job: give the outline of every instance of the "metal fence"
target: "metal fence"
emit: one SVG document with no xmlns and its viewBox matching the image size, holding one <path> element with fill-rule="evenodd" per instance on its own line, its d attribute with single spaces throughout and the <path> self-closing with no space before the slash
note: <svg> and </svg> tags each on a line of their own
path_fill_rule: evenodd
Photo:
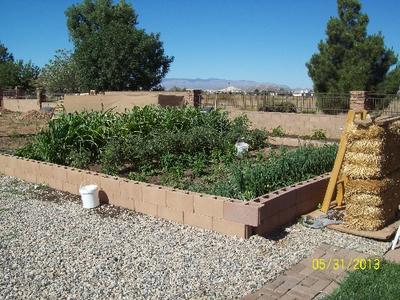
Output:
<svg viewBox="0 0 400 300">
<path fill-rule="evenodd" d="M 367 101 L 367 109 L 370 111 L 374 111 L 375 113 L 385 115 L 396 116 L 400 115 L 400 94 L 369 94 L 366 103 Z"/>
<path fill-rule="evenodd" d="M 264 111 L 298 113 L 316 113 L 335 114 L 346 113 L 350 107 L 350 94 L 330 94 L 316 93 L 311 96 L 267 95 L 233 94 L 227 94 L 218 93 L 214 94 L 202 94 L 202 107 L 210 107 L 210 106 L 227 109 Z M 400 94 L 373 94 L 369 93 L 366 101 L 366 105 L 369 111 L 379 114 L 386 115 L 400 115 Z"/>
<path fill-rule="evenodd" d="M 321 112 L 333 114 L 344 113 L 348 111 L 350 103 L 350 96 L 346 94 L 316 94 L 308 96 L 274 95 L 261 95 L 239 94 L 202 94 L 202 106 L 206 107 L 210 106 L 228 109 L 250 110 L 299 113 L 317 113 Z"/>
<path fill-rule="evenodd" d="M 38 96 L 37 96 L 36 92 L 28 92 L 21 89 L 17 90 L 13 89 L 5 89 L 7 90 L 2 90 L 3 96 L 4 98 L 15 99 L 37 99 Z M 63 100 L 64 98 L 64 93 L 46 93 L 45 96 L 45 101 L 54 101 Z"/>
<path fill-rule="evenodd" d="M 45 95 L 46 97 L 46 101 L 54 101 L 63 100 L 64 98 L 64 93 L 46 93 Z"/>
<path fill-rule="evenodd" d="M 37 97 L 36 93 L 34 92 L 29 92 L 22 90 L 18 90 L 18 91 L 14 89 L 7 89 L 2 91 L 3 95 L 4 98 L 19 99 L 36 99 Z"/>
</svg>

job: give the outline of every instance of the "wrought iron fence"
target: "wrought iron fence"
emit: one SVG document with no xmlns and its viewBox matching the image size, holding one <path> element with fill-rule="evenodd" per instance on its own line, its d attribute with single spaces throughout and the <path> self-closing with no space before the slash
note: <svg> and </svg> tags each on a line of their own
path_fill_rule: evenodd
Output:
<svg viewBox="0 0 400 300">
<path fill-rule="evenodd" d="M 3 95 L 4 98 L 19 99 L 36 99 L 37 97 L 36 93 L 34 92 L 30 92 L 19 89 L 20 90 L 11 89 L 7 89 L 2 91 Z"/>
<path fill-rule="evenodd" d="M 46 101 L 54 101 L 63 100 L 64 98 L 64 93 L 46 93 L 45 95 L 46 97 Z"/>
<path fill-rule="evenodd" d="M 348 111 L 350 104 L 350 94 L 317 94 L 300 96 L 284 95 L 262 95 L 240 94 L 228 94 L 216 93 L 214 94 L 202 94 L 202 106 L 205 107 L 210 106 L 228 109 L 251 110 L 281 112 L 304 113 L 320 113 L 320 112 L 332 114 L 344 113 Z"/>
<path fill-rule="evenodd" d="M 396 116 L 400 115 L 400 94 L 373 94 L 369 93 L 366 100 L 367 105 L 367 109 L 376 113 L 377 114 Z"/>
</svg>

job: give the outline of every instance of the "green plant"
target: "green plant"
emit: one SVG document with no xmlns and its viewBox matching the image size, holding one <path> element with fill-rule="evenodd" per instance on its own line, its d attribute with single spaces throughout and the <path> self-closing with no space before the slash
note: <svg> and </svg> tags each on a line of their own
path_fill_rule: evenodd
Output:
<svg viewBox="0 0 400 300">
<path fill-rule="evenodd" d="M 259 111 L 272 112 L 278 112 L 291 113 L 295 113 L 297 112 L 297 108 L 296 105 L 290 102 L 284 102 L 280 103 L 276 103 L 261 107 L 260 109 L 259 107 Z"/>
<path fill-rule="evenodd" d="M 105 112 L 79 113 L 63 115 L 58 119 L 51 121 L 48 128 L 39 133 L 30 144 L 18 150 L 19 155 L 46 161 L 83 168 L 100 163 L 103 172 L 114 175 L 121 175 L 136 180 L 170 185 L 179 188 L 243 199 L 249 199 L 328 171 L 332 168 L 337 146 L 329 146 L 318 148 L 306 147 L 291 151 L 282 148 L 266 154 L 253 152 L 241 158 L 236 157 L 235 144 L 240 138 L 250 144 L 252 150 L 258 150 L 265 146 L 266 132 L 250 129 L 248 119 L 243 117 L 230 120 L 227 113 L 217 110 L 205 114 L 193 107 L 179 108 L 166 108 L 146 106 L 142 108 L 136 107 L 128 112 L 120 114 L 109 111 Z M 272 132 L 280 136 L 284 134 L 282 127 L 277 127 Z"/>
<path fill-rule="evenodd" d="M 72 150 L 68 155 L 66 158 L 66 163 L 70 166 L 78 168 L 86 168 L 90 164 L 91 158 L 90 159 L 91 154 L 88 150 L 82 149 L 80 151 L 76 150 Z"/>
<path fill-rule="evenodd" d="M 315 176 L 322 174 L 331 170 L 336 157 L 337 149 L 337 145 L 326 145 L 322 147 L 314 147 L 308 146 L 299 148 L 293 151 L 289 151 L 284 148 L 276 152 L 271 152 L 267 158 L 263 161 L 253 161 L 249 159 L 236 161 L 229 165 L 228 170 L 228 177 L 220 181 L 215 183 L 211 189 L 216 194 L 229 197 L 235 197 L 241 199 L 248 199 L 259 196 L 283 187 L 288 186 L 300 181 L 306 180 Z"/>
<path fill-rule="evenodd" d="M 284 129 L 280 126 L 273 128 L 271 134 L 271 136 L 277 137 L 281 137 L 285 135 Z"/>
<path fill-rule="evenodd" d="M 316 129 L 314 130 L 313 131 L 313 132 L 311 136 L 311 139 L 320 140 L 325 140 L 327 139 L 326 134 L 326 130 L 320 129 Z"/>
</svg>

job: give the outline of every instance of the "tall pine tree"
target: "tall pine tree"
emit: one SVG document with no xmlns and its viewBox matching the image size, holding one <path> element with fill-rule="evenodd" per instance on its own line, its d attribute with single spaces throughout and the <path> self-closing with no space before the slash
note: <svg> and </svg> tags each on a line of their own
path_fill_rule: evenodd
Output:
<svg viewBox="0 0 400 300">
<path fill-rule="evenodd" d="M 365 14 L 361 13 L 361 3 L 357 0 L 337 0 L 338 18 L 332 17 L 328 22 L 326 31 L 327 37 L 325 41 L 321 41 L 318 45 L 319 52 L 314 54 L 306 65 L 310 76 L 314 84 L 314 90 L 319 93 L 347 93 L 352 90 L 356 90 L 377 91 L 379 84 L 383 82 L 390 67 L 394 65 L 397 61 L 397 57 L 393 51 L 385 47 L 384 43 L 384 39 L 381 33 L 370 35 L 367 34 L 367 26 L 370 18 Z"/>
</svg>

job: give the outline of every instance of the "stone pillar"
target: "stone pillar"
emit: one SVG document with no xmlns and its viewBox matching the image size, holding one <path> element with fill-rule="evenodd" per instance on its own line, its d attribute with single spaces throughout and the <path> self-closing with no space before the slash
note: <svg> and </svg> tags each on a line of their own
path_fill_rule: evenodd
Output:
<svg viewBox="0 0 400 300">
<path fill-rule="evenodd" d="M 365 110 L 369 110 L 373 109 L 373 103 L 372 103 L 370 98 L 369 97 L 369 92 L 365 91 L 351 91 L 350 94 L 350 109 L 355 111 L 359 111 L 365 109 Z"/>
<path fill-rule="evenodd" d="M 20 89 L 17 85 L 15 88 L 15 98 L 18 99 L 22 96 L 22 92 L 21 87 Z"/>
<path fill-rule="evenodd" d="M 36 91 L 36 98 L 38 101 L 39 106 L 41 109 L 41 103 L 44 102 L 46 97 L 43 89 L 41 88 L 37 88 Z"/>
<path fill-rule="evenodd" d="M 188 90 L 185 96 L 185 105 L 189 106 L 200 107 L 201 105 L 201 94 L 202 90 L 198 90 L 194 89 L 192 90 Z"/>
</svg>

